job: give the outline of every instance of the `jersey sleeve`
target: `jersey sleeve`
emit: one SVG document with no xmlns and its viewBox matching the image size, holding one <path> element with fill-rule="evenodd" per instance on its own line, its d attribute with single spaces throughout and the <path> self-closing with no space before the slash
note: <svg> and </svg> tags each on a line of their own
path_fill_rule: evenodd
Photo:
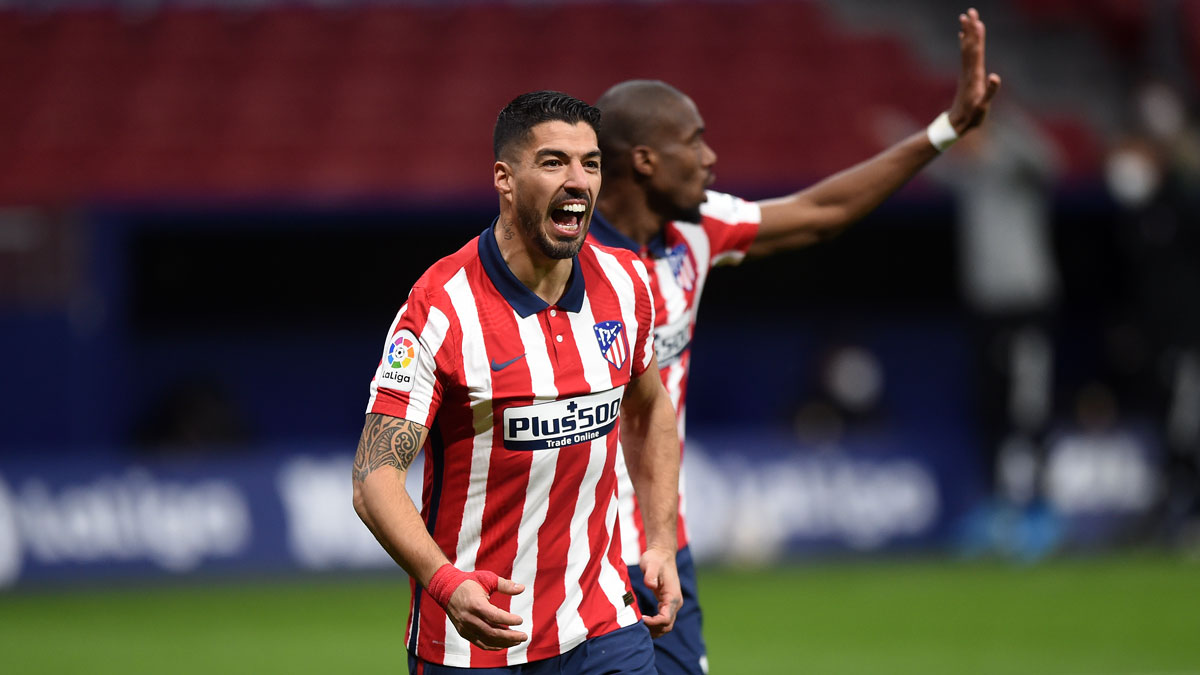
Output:
<svg viewBox="0 0 1200 675">
<path fill-rule="evenodd" d="M 701 224 L 710 243 L 710 266 L 715 266 L 740 263 L 758 233 L 761 220 L 761 211 L 759 205 L 728 194 L 708 190 L 707 200 L 701 207 L 702 220 Z"/>
<path fill-rule="evenodd" d="M 634 271 L 635 314 L 637 321 L 637 328 L 633 350 L 634 359 L 631 370 L 631 377 L 635 378 L 642 374 L 648 367 L 654 355 L 654 346 L 653 331 L 655 319 L 655 310 L 653 298 L 650 291 L 648 272 L 643 262 L 636 258 L 631 261 Z"/>
<path fill-rule="evenodd" d="M 431 304 L 424 289 L 418 287 L 413 289 L 406 304 L 402 306 L 393 322 L 383 349 L 382 357 L 370 385 L 370 396 L 367 413 L 378 413 L 411 421 L 426 427 L 431 427 L 442 397 L 446 366 L 439 367 L 438 355 L 450 332 L 449 320 L 444 312 Z"/>
</svg>

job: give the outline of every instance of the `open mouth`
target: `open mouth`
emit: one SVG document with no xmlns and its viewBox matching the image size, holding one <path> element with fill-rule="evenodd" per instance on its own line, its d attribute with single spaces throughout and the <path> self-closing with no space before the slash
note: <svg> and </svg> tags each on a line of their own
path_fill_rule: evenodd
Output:
<svg viewBox="0 0 1200 675">
<path fill-rule="evenodd" d="M 573 236 L 579 233 L 587 206 L 584 202 L 570 202 L 561 205 L 551 211 L 550 216 L 558 232 L 565 236 Z"/>
</svg>

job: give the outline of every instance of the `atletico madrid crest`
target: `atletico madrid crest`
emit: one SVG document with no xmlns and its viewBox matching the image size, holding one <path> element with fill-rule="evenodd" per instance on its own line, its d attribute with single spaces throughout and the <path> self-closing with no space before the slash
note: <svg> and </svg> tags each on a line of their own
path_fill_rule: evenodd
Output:
<svg viewBox="0 0 1200 675">
<path fill-rule="evenodd" d="M 600 350 L 604 358 L 614 367 L 619 370 L 623 367 L 629 352 L 629 347 L 622 322 L 613 320 L 600 322 L 594 325 L 594 330 Z"/>
<path fill-rule="evenodd" d="M 671 269 L 680 288 L 685 291 L 693 291 L 697 277 L 696 269 L 692 261 L 687 245 L 681 243 L 672 248 L 668 254 L 667 259 Z"/>
</svg>

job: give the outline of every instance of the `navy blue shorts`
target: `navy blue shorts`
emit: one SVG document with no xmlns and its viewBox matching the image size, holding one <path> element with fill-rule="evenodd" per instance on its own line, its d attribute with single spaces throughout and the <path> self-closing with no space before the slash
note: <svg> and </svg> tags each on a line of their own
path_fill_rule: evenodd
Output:
<svg viewBox="0 0 1200 675">
<path fill-rule="evenodd" d="M 672 632 L 653 640 L 657 670 L 660 675 L 705 675 L 708 671 L 707 652 L 702 633 L 702 615 L 697 593 L 697 583 L 693 559 L 688 546 L 677 552 L 677 564 L 684 603 L 678 614 Z M 634 565 L 627 568 L 641 610 L 645 615 L 652 616 L 658 613 L 657 599 L 652 591 L 646 587 L 641 568 Z"/>
<path fill-rule="evenodd" d="M 410 653 L 408 658 L 411 675 L 520 675 L 560 675 L 566 673 L 577 675 L 655 675 L 654 650 L 648 629 L 640 622 L 585 641 L 573 649 L 559 656 L 509 667 L 468 669 L 434 664 L 422 661 Z"/>
</svg>

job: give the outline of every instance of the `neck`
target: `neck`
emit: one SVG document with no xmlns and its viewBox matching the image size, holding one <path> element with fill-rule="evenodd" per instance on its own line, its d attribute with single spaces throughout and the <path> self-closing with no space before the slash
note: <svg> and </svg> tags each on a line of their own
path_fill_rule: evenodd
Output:
<svg viewBox="0 0 1200 675">
<path fill-rule="evenodd" d="M 651 209 L 642 190 L 615 180 L 612 185 L 605 184 L 604 189 L 597 200 L 597 209 L 614 228 L 641 246 L 645 246 L 658 235 L 666 225 L 666 221 Z"/>
<path fill-rule="evenodd" d="M 493 232 L 503 258 L 513 275 L 536 295 L 548 304 L 553 305 L 560 299 L 565 292 L 573 267 L 573 259 L 555 259 L 547 257 L 539 250 L 534 242 L 526 240 L 511 216 L 502 215 Z"/>
</svg>

